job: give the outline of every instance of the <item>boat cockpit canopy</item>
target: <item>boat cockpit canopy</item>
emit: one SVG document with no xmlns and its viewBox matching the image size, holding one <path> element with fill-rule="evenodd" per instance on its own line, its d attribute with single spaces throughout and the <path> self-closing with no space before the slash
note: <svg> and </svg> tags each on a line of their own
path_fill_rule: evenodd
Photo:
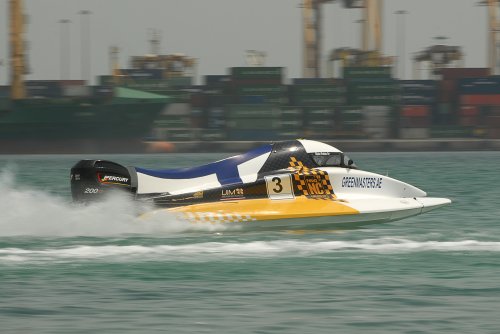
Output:
<svg viewBox="0 0 500 334">
<path fill-rule="evenodd" d="M 316 152 L 309 154 L 311 158 L 318 167 L 339 167 L 356 169 L 358 167 L 354 163 L 348 156 L 341 152 Z"/>
</svg>

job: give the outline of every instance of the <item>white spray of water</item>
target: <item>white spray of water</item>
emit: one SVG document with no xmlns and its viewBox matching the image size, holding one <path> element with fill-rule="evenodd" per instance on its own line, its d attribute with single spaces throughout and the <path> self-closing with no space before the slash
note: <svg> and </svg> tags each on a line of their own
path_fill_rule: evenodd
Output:
<svg viewBox="0 0 500 334">
<path fill-rule="evenodd" d="M 37 190 L 17 186 L 14 175 L 10 170 L 5 170 L 0 173 L 0 236 L 59 236 L 63 237 L 78 236 L 108 236 L 128 234 L 145 234 L 152 235 L 177 233 L 194 230 L 205 231 L 215 231 L 224 230 L 228 227 L 221 224 L 200 224 L 194 225 L 177 219 L 168 213 L 156 215 L 153 219 L 143 220 L 138 218 L 138 208 L 132 201 L 124 196 L 117 195 L 109 198 L 102 202 L 86 206 L 76 205 L 70 202 L 70 200 Z M 145 206 L 139 209 L 145 210 Z"/>
<path fill-rule="evenodd" d="M 331 241 L 311 240 L 307 241 L 293 240 L 256 241 L 244 243 L 226 242 L 207 242 L 176 245 L 156 245 L 152 246 L 134 245 L 110 245 L 98 246 L 80 245 L 63 248 L 52 248 L 40 250 L 13 248 L 0 249 L 0 263 L 39 262 L 107 261 L 117 262 L 152 261 L 167 261 L 200 262 L 239 258 L 304 257 L 341 252 L 360 252 L 385 254 L 429 251 L 440 252 L 500 252 L 500 242 L 490 242 L 471 240 L 449 241 L 416 241 L 404 239 L 385 238 L 351 241 Z"/>
</svg>

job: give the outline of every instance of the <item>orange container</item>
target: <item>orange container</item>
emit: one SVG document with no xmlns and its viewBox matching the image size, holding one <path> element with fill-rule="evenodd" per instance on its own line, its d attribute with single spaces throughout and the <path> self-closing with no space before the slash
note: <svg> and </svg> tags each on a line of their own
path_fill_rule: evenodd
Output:
<svg viewBox="0 0 500 334">
<path fill-rule="evenodd" d="M 408 106 L 404 106 L 402 109 L 402 116 L 405 117 L 426 117 L 430 115 L 429 106 L 425 105 L 410 105 Z"/>
</svg>

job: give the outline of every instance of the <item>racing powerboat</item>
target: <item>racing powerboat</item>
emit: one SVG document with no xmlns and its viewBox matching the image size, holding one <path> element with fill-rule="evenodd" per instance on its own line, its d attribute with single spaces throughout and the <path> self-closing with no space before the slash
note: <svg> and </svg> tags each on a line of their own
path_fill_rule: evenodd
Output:
<svg viewBox="0 0 500 334">
<path fill-rule="evenodd" d="M 233 223 L 259 225 L 268 227 L 285 226 L 303 227 L 324 224 L 389 222 L 420 214 L 451 203 L 450 199 L 429 197 L 423 190 L 404 182 L 382 175 L 360 170 L 348 156 L 336 148 L 321 142 L 309 140 L 292 140 L 269 144 L 242 154 L 201 166 L 179 169 L 153 170 L 135 167 L 126 167 L 111 161 L 99 160 L 81 160 L 71 170 L 71 188 L 73 201 L 85 203 L 99 201 L 114 191 L 122 190 L 131 195 L 134 200 L 151 204 L 154 209 L 142 216 L 146 218 L 163 213 L 174 215 L 179 219 L 195 223 Z"/>
</svg>

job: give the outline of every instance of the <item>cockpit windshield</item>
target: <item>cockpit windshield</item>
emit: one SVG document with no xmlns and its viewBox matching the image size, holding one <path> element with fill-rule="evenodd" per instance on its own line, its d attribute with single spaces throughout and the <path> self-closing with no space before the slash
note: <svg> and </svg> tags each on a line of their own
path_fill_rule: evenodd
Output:
<svg viewBox="0 0 500 334">
<path fill-rule="evenodd" d="M 353 168 L 357 168 L 353 161 L 349 157 L 343 153 L 339 152 L 324 152 L 320 153 L 310 153 L 311 158 L 316 164 L 319 167 L 336 167 Z"/>
</svg>

